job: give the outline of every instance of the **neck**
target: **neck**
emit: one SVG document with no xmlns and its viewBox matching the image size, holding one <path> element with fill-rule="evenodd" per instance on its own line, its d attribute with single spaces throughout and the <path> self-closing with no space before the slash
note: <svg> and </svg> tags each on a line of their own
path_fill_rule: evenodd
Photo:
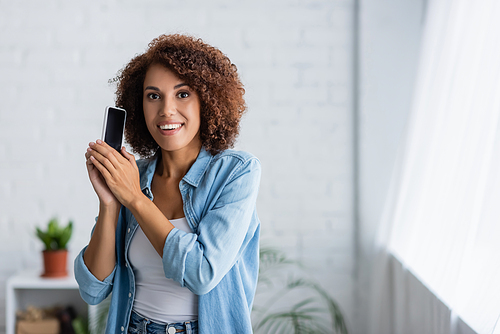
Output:
<svg viewBox="0 0 500 334">
<path fill-rule="evenodd" d="M 161 150 L 161 160 L 157 168 L 157 173 L 160 177 L 165 178 L 174 178 L 180 180 L 188 171 L 197 158 L 201 148 L 202 145 L 177 151 L 169 151 Z"/>
</svg>

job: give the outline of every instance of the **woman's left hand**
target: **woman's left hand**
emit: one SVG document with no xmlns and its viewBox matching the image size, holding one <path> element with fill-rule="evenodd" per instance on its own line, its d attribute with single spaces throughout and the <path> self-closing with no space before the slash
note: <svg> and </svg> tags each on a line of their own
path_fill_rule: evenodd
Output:
<svg viewBox="0 0 500 334">
<path fill-rule="evenodd" d="M 111 191 L 122 205 L 129 208 L 136 199 L 143 195 L 141 189 L 139 171 L 134 156 L 128 153 L 123 146 L 121 150 L 121 154 L 102 140 L 98 140 L 94 143 L 90 143 L 89 148 L 90 160 L 99 171 L 103 177 Z"/>
</svg>

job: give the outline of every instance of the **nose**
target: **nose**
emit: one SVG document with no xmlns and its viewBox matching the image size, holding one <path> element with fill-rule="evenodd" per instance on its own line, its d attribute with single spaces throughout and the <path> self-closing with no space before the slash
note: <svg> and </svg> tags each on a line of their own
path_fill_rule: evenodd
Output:
<svg viewBox="0 0 500 334">
<path fill-rule="evenodd" d="M 160 115 L 168 117 L 173 115 L 177 113 L 177 107 L 176 103 L 175 98 L 170 97 L 164 99 L 164 102 L 161 109 L 160 110 Z"/>
</svg>

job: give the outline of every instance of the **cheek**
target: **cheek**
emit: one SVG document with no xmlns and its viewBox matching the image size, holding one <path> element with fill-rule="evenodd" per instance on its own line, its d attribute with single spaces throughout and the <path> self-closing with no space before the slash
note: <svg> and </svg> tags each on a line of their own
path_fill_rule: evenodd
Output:
<svg viewBox="0 0 500 334">
<path fill-rule="evenodd" d="M 150 109 L 149 111 L 147 104 L 143 104 L 143 112 L 144 118 L 146 122 L 147 123 L 148 123 L 152 120 L 153 116 L 153 114 Z"/>
<path fill-rule="evenodd" d="M 201 123 L 201 110 L 199 104 L 197 107 L 196 105 L 196 109 L 195 107 L 193 111 L 193 116 L 195 119 L 195 120 L 198 124 L 199 126 Z"/>
<path fill-rule="evenodd" d="M 144 110 L 144 117 L 146 125 L 149 131 L 151 132 L 152 121 L 152 117 L 149 116 L 149 113 L 146 112 L 146 110 Z"/>
</svg>

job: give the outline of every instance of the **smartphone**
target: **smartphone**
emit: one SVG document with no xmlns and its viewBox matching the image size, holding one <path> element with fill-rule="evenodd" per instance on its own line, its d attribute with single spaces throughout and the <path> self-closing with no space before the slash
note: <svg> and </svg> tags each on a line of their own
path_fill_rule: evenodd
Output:
<svg viewBox="0 0 500 334">
<path fill-rule="evenodd" d="M 105 110 L 104 122 L 103 127 L 102 135 L 101 139 L 120 153 L 122 146 L 123 142 L 124 132 L 126 117 L 126 111 L 121 108 L 108 106 Z"/>
</svg>

